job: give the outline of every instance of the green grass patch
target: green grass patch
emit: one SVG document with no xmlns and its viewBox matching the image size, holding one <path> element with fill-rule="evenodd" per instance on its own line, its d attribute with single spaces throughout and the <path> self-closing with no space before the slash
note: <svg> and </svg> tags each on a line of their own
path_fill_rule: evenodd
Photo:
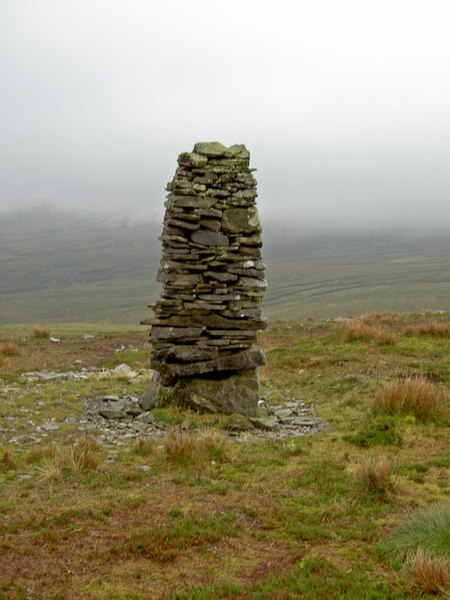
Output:
<svg viewBox="0 0 450 600">
<path fill-rule="evenodd" d="M 220 514 L 209 518 L 187 517 L 182 514 L 174 516 L 174 521 L 167 527 L 155 527 L 151 529 L 139 529 L 132 532 L 129 539 L 129 551 L 135 554 L 142 555 L 149 559 L 163 562 L 175 560 L 179 553 L 187 548 L 197 547 L 218 542 L 225 537 L 237 537 L 242 530 L 242 526 L 236 522 L 236 516 L 232 513 L 227 514 Z"/>
<path fill-rule="evenodd" d="M 297 490 L 305 489 L 315 493 L 315 502 L 329 502 L 334 499 L 346 496 L 349 492 L 351 488 L 351 476 L 347 471 L 347 464 L 342 460 L 336 460 L 332 458 L 316 458 L 304 466 L 300 467 L 300 471 L 294 481 L 294 485 Z"/>
<path fill-rule="evenodd" d="M 420 463 L 415 463 L 411 465 L 402 466 L 397 468 L 396 471 L 406 475 L 410 479 L 418 483 L 423 483 L 425 474 L 429 472 L 433 468 L 439 468 L 446 469 L 450 468 L 450 454 L 447 454 L 440 457 L 436 458 Z"/>
<path fill-rule="evenodd" d="M 149 350 L 125 349 L 117 352 L 112 356 L 106 359 L 99 361 L 99 366 L 106 368 L 114 368 L 121 364 L 125 363 L 131 368 L 141 368 L 144 366 L 148 366 L 149 362 Z"/>
<path fill-rule="evenodd" d="M 368 425 L 364 426 L 360 430 L 353 434 L 347 434 L 342 437 L 343 440 L 360 447 L 365 448 L 381 445 L 401 445 L 404 439 L 398 429 L 398 425 L 394 418 L 384 417 L 374 417 Z"/>
<path fill-rule="evenodd" d="M 366 600 L 392 600 L 406 597 L 402 592 L 385 583 L 371 581 L 363 569 L 349 572 L 340 570 L 325 559 L 316 557 L 306 557 L 298 565 L 292 574 L 284 575 L 270 575 L 265 582 L 253 586 L 250 592 L 253 599 L 285 598 L 320 599 L 327 600 L 331 598 L 338 600 L 342 599 L 355 598 Z"/>
<path fill-rule="evenodd" d="M 171 600 L 208 600 L 232 598 L 250 598 L 254 600 L 263 600 L 275 599 L 279 600 L 299 598 L 310 600 L 347 600 L 351 598 L 366 600 L 402 600 L 410 597 L 394 586 L 376 581 L 376 578 L 371 579 L 363 569 L 356 571 L 344 571 L 340 570 L 325 559 L 309 556 L 298 563 L 293 572 L 286 575 L 274 574 L 269 575 L 264 581 L 252 585 L 246 588 L 228 583 L 203 588 L 195 587 L 165 597 Z"/>
<path fill-rule="evenodd" d="M 380 550 L 400 558 L 404 558 L 421 547 L 429 556 L 442 556 L 450 560 L 450 501 L 446 500 L 415 511 L 405 520 L 397 526 L 390 540 L 380 545 Z"/>
<path fill-rule="evenodd" d="M 192 587 L 184 591 L 176 592 L 165 597 L 164 600 L 214 600 L 216 599 L 221 600 L 233 598 L 242 598 L 242 590 L 241 586 L 226 582 L 206 587 Z"/>
</svg>

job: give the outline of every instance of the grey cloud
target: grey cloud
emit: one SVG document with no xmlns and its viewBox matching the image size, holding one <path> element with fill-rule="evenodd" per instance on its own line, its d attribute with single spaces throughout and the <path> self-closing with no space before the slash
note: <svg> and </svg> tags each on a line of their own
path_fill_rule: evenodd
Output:
<svg viewBox="0 0 450 600">
<path fill-rule="evenodd" d="M 66 3 L 53 0 L 5 0 L 0 6 L 0 71 L 5 85 L 0 100 L 0 210 L 46 202 L 60 206 L 139 216 L 161 216 L 165 182 L 173 175 L 177 154 L 202 139 L 247 144 L 258 172 L 260 212 L 265 219 L 287 219 L 293 212 L 300 225 L 348 226 L 401 224 L 450 226 L 450 174 L 446 164 L 450 146 L 450 84 L 444 63 L 450 49 L 446 26 L 450 12 L 447 2 L 434 2 L 432 9 L 417 1 L 362 3 L 355 0 L 313 2 L 234 0 L 221 4 L 208 2 L 103 0 Z"/>
</svg>

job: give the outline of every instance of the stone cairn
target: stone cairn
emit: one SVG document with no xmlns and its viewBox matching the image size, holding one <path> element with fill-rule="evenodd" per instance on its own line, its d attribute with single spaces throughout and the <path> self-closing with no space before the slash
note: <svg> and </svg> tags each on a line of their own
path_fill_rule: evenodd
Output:
<svg viewBox="0 0 450 600">
<path fill-rule="evenodd" d="M 265 364 L 265 357 L 261 349 L 256 346 L 257 332 L 266 326 L 260 306 L 266 287 L 264 264 L 261 259 L 261 228 L 256 205 L 256 182 L 249 167 L 250 154 L 244 145 L 235 145 L 228 148 L 218 142 L 202 142 L 195 145 L 193 152 L 180 154 L 174 178 L 167 186 L 168 192 L 162 237 L 162 258 L 158 278 L 163 285 L 161 296 L 153 307 L 154 317 L 150 334 L 152 346 L 152 367 L 156 372 L 142 400 L 143 407 L 147 409 L 165 404 L 174 403 L 207 411 L 255 415 L 259 397 L 259 383 L 257 368 Z"/>
</svg>

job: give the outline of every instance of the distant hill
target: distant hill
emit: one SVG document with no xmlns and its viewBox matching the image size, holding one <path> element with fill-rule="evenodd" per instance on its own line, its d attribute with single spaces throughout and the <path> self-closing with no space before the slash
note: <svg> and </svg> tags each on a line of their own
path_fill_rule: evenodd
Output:
<svg viewBox="0 0 450 600">
<path fill-rule="evenodd" d="M 134 225 L 125 222 L 111 224 L 74 214 L 47 209 L 3 215 L 0 222 L 0 249 L 1 255 L 0 294 L 45 290 L 81 284 L 97 283 L 147 274 L 159 261 L 159 228 L 152 224 Z"/>
<path fill-rule="evenodd" d="M 269 290 L 266 305 L 266 313 L 292 319 L 303 319 L 307 316 L 326 318 L 350 313 L 355 314 L 377 310 L 392 310 L 404 312 L 417 312 L 424 309 L 449 311 L 450 307 L 450 236 L 430 233 L 422 235 L 398 232 L 374 233 L 318 234 L 292 240 L 287 233 L 270 236 L 266 245 L 269 285 Z"/>
<path fill-rule="evenodd" d="M 0 221 L 0 321 L 4 323 L 24 322 L 93 321 L 137 322 L 152 315 L 146 306 L 158 297 L 160 287 L 155 280 L 160 258 L 160 241 L 161 223 L 115 223 L 50 209 L 2 214 Z M 307 234 L 268 224 L 264 233 L 264 251 L 269 287 L 264 311 L 269 317 L 302 320 L 310 316 L 323 318 L 375 310 L 395 310 L 415 312 L 425 308 L 436 310 L 450 310 L 450 236 L 429 234 L 420 236 L 397 232 L 363 234 Z"/>
</svg>

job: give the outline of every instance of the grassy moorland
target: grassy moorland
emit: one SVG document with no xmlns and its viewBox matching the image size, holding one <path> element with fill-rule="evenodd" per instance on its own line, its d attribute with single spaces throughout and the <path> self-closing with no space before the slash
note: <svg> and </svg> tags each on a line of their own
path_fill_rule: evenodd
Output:
<svg viewBox="0 0 450 600">
<path fill-rule="evenodd" d="M 48 209 L 2 215 L 0 222 L 0 313 L 2 323 L 38 322 L 101 321 L 106 320 L 119 323 L 137 323 L 151 315 L 145 306 L 155 301 L 161 292 L 156 277 L 161 252 L 159 238 L 162 223 L 109 223 L 78 215 Z M 322 318 L 380 310 L 412 312 L 422 309 L 450 310 L 448 287 L 450 264 L 450 238 L 447 234 L 399 232 L 359 232 L 335 234 L 296 230 L 295 223 L 282 228 L 269 221 L 264 230 L 264 255 L 269 286 L 265 307 L 265 314 L 273 319 L 305 320 L 309 317 Z"/>
<path fill-rule="evenodd" d="M 0 376 L 5 384 L 0 397 L 0 598 L 185 599 L 265 599 L 310 598 L 398 599 L 448 597 L 450 585 L 450 460 L 449 455 L 450 315 L 429 313 L 407 316 L 397 313 L 373 313 L 346 323 L 272 321 L 260 340 L 268 356 L 268 366 L 261 370 L 261 386 L 269 404 L 297 400 L 312 403 L 326 426 L 318 435 L 285 439 L 255 437 L 251 432 L 232 437 L 227 433 L 227 419 L 186 413 L 175 407 L 155 411 L 155 420 L 174 426 L 158 437 L 142 434 L 112 448 L 102 443 L 95 429 L 87 437 L 82 430 L 83 400 L 107 394 L 141 394 L 149 365 L 145 327 L 87 323 L 51 325 L 50 331 L 28 325 L 5 325 L 0 332 Z M 95 367 L 112 368 L 124 361 L 137 373 L 131 378 L 118 377 L 30 381 L 21 374 L 43 369 L 61 373 Z M 35 433 L 44 422 L 58 426 L 52 429 Z M 176 427 L 188 417 L 191 424 L 187 431 Z M 48 335 L 61 339 L 59 343 L 49 341 Z"/>
</svg>

